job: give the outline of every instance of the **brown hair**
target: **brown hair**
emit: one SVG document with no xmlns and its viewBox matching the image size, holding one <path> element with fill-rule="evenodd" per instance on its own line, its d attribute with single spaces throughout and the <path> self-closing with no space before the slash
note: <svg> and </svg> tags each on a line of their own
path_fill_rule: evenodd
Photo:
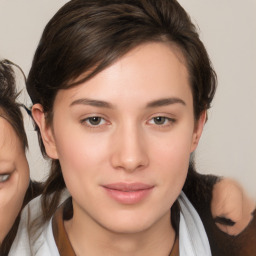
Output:
<svg viewBox="0 0 256 256">
<path fill-rule="evenodd" d="M 181 50 L 187 65 L 193 98 L 195 119 L 198 119 L 202 111 L 209 108 L 216 89 L 216 77 L 204 45 L 200 40 L 197 32 L 188 15 L 176 0 L 72 0 L 62 7 L 47 24 L 35 54 L 32 66 L 27 80 L 27 89 L 33 103 L 40 103 L 43 107 L 48 125 L 50 125 L 53 117 L 53 103 L 58 90 L 72 87 L 93 77 L 135 47 L 148 42 L 163 42 L 173 44 Z M 42 201 L 45 218 L 50 218 L 56 207 L 62 190 L 65 186 L 61 171 L 59 160 L 52 160 L 52 165 L 49 177 L 45 184 Z M 39 140 L 43 154 L 46 155 L 40 132 L 38 131 Z M 74 83 L 79 76 L 79 81 Z"/>
<path fill-rule="evenodd" d="M 8 60 L 2 60 L 0 63 L 0 116 L 8 121 L 12 126 L 20 140 L 23 146 L 24 150 L 28 147 L 28 143 L 27 138 L 25 131 L 23 122 L 23 118 L 20 107 L 23 106 L 16 101 L 19 94 L 16 89 L 15 75 L 12 66 L 18 67 L 23 74 L 23 72 L 20 67 Z"/>
</svg>

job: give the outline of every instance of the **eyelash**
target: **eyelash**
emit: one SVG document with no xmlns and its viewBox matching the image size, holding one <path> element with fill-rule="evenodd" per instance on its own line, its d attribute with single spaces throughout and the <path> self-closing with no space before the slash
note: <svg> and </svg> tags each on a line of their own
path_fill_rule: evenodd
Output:
<svg viewBox="0 0 256 256">
<path fill-rule="evenodd" d="M 92 117 L 88 117 L 82 120 L 81 119 L 81 123 L 88 127 L 89 128 L 93 129 L 98 128 L 102 128 L 102 126 L 107 125 L 107 121 L 102 117 L 98 116 L 90 116 Z M 100 120 L 99 124 L 95 124 L 89 123 L 91 121 L 96 118 L 100 119 Z M 100 122 L 104 121 L 105 123 L 103 124 Z"/>
<path fill-rule="evenodd" d="M 151 124 L 158 127 L 159 128 L 163 128 L 168 127 L 172 125 L 176 122 L 176 119 L 172 118 L 171 118 L 164 116 L 159 115 L 159 116 L 152 117 L 149 121 L 150 125 Z M 156 121 L 157 118 L 162 118 L 164 119 L 164 123 L 162 124 L 150 123 L 152 121 Z"/>
</svg>

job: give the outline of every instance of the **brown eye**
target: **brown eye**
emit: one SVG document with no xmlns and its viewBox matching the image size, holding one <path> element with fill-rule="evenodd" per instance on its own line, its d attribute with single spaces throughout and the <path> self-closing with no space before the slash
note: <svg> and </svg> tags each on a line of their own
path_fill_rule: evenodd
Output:
<svg viewBox="0 0 256 256">
<path fill-rule="evenodd" d="M 154 117 L 153 119 L 155 124 L 158 125 L 162 125 L 166 123 L 166 121 L 167 121 L 169 120 L 165 117 L 159 116 L 158 117 Z"/>
<path fill-rule="evenodd" d="M 91 125 L 95 126 L 100 124 L 102 120 L 102 119 L 103 118 L 99 117 L 94 116 L 96 117 L 91 117 L 87 119 L 90 124 Z"/>
<path fill-rule="evenodd" d="M 95 128 L 99 127 L 106 124 L 107 123 L 105 119 L 99 116 L 91 116 L 93 117 L 89 117 L 82 120 L 81 123 L 86 125 L 87 126 Z"/>
<path fill-rule="evenodd" d="M 167 127 L 175 123 L 176 121 L 176 119 L 171 118 L 163 116 L 155 116 L 150 119 L 148 123 L 152 125 L 158 126 L 161 127 Z"/>
</svg>

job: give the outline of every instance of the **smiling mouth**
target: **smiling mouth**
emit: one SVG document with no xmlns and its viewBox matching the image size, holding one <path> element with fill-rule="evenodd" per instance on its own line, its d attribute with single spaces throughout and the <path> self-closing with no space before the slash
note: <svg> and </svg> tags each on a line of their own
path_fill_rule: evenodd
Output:
<svg viewBox="0 0 256 256">
<path fill-rule="evenodd" d="M 134 204 L 138 203 L 142 201 L 149 196 L 152 191 L 155 187 L 152 185 L 141 183 L 124 183 L 120 182 L 122 183 L 116 183 L 104 185 L 102 186 L 110 197 L 119 203 L 124 204 Z"/>
</svg>

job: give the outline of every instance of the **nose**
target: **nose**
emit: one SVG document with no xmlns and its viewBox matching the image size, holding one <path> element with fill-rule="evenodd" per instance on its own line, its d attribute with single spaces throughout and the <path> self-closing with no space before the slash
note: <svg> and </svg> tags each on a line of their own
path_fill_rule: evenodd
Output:
<svg viewBox="0 0 256 256">
<path fill-rule="evenodd" d="M 136 170 L 142 170 L 148 165 L 149 161 L 146 144 L 143 135 L 143 131 L 134 125 L 134 126 L 120 128 L 113 137 L 112 146 L 111 165 L 116 169 L 121 169 L 127 172 L 133 172 Z"/>
</svg>

